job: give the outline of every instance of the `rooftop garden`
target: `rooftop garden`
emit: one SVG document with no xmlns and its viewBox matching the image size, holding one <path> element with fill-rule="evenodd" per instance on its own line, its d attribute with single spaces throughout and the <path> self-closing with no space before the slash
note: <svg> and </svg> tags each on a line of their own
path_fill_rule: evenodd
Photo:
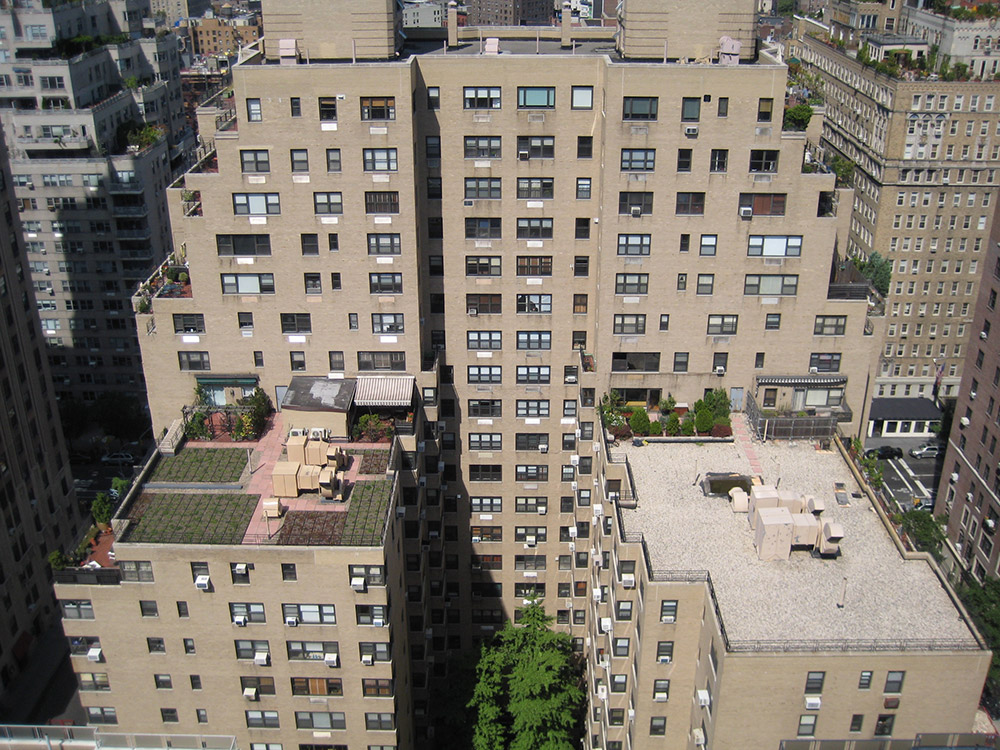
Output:
<svg viewBox="0 0 1000 750">
<path fill-rule="evenodd" d="M 387 480 L 378 480 L 370 481 L 360 480 L 351 487 L 348 500 L 349 504 L 343 534 L 340 543 L 346 545 L 357 545 L 368 546 L 380 544 L 385 526 L 388 509 L 391 502 L 392 483 Z"/>
<path fill-rule="evenodd" d="M 176 455 L 162 458 L 150 478 L 151 482 L 190 483 L 216 483 L 233 484 L 238 482 L 247 462 L 247 454 L 244 448 L 186 448 Z"/>
<path fill-rule="evenodd" d="M 219 544 L 240 544 L 259 500 L 257 495 L 225 493 L 210 494 L 190 493 L 156 493 L 146 492 L 135 501 L 126 516 L 132 522 L 121 541 L 133 543 Z"/>
<path fill-rule="evenodd" d="M 361 461 L 359 472 L 360 475 L 382 475 L 387 471 L 390 453 L 388 450 L 372 449 L 366 449 L 354 455 L 360 455 Z"/>
</svg>

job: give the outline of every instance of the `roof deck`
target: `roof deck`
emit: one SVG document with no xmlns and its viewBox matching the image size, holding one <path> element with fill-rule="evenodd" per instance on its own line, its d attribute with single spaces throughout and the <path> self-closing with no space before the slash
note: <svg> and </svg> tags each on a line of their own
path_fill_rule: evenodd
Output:
<svg viewBox="0 0 1000 750">
<path fill-rule="evenodd" d="M 347 488 L 342 502 L 320 496 L 318 492 L 303 492 L 296 498 L 280 498 L 284 513 L 280 518 L 265 518 L 263 501 L 273 499 L 272 471 L 276 462 L 287 458 L 284 446 L 287 433 L 281 413 L 276 413 L 266 434 L 256 443 L 236 444 L 188 442 L 175 456 L 155 458 L 143 483 L 127 500 L 115 518 L 116 537 L 122 543 L 381 546 L 395 491 L 395 477 L 390 467 L 390 444 L 341 443 L 349 458 L 345 473 Z"/>
<path fill-rule="evenodd" d="M 620 509 L 624 531 L 644 534 L 651 569 L 673 571 L 708 571 L 732 650 L 787 650 L 799 642 L 838 644 L 832 648 L 891 648 L 977 648 L 977 642 L 931 567 L 923 560 L 904 560 L 838 452 L 818 451 L 812 444 L 762 443 L 745 438 L 746 428 L 739 424 L 736 442 L 721 444 L 665 443 L 625 448 L 640 504 L 636 510 Z M 747 514 L 732 512 L 728 498 L 704 496 L 699 479 L 710 471 L 762 476 L 764 483 L 826 500 L 821 520 L 843 524 L 842 554 L 835 559 L 818 559 L 808 551 L 792 551 L 788 561 L 759 561 Z M 834 483 L 846 484 L 851 505 L 839 506 L 834 498 Z"/>
</svg>

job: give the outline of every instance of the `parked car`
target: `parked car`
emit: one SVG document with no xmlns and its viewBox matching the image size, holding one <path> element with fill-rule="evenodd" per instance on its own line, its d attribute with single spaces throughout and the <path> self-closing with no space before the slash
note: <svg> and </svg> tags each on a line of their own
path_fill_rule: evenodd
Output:
<svg viewBox="0 0 1000 750">
<path fill-rule="evenodd" d="M 885 460 L 897 458 L 900 458 L 904 455 L 902 449 L 897 447 L 886 445 L 871 449 L 865 452 L 865 457 L 870 457 L 874 456 L 880 459 Z"/>
<path fill-rule="evenodd" d="M 913 458 L 937 458 L 942 452 L 941 446 L 936 443 L 927 443 L 921 445 L 916 448 L 910 450 L 909 453 Z"/>
<path fill-rule="evenodd" d="M 116 452 L 102 456 L 100 460 L 105 464 L 117 465 L 134 464 L 134 458 L 131 453 L 123 452 Z"/>
</svg>

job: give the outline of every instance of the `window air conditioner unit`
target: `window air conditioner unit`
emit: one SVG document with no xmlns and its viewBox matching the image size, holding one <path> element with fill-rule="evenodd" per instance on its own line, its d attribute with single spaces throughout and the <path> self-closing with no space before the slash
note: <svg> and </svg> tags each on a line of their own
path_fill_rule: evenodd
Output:
<svg viewBox="0 0 1000 750">
<path fill-rule="evenodd" d="M 739 217 L 745 219 L 749 219 L 753 217 L 753 211 L 752 207 L 746 206 L 742 206 L 739 210 Z"/>
<path fill-rule="evenodd" d="M 544 444 L 539 444 L 538 449 L 540 453 L 547 453 L 548 451 L 548 445 L 543 443 Z"/>
<path fill-rule="evenodd" d="M 609 617 L 602 617 L 600 620 L 600 633 L 610 633 L 612 629 L 612 619 Z"/>
<path fill-rule="evenodd" d="M 658 692 L 654 694 L 654 702 L 667 702 L 668 698 L 668 694 L 665 692 Z"/>
<path fill-rule="evenodd" d="M 819 370 L 818 371 L 818 367 L 810 367 L 809 370 L 810 374 L 818 374 Z"/>
<path fill-rule="evenodd" d="M 472 317 L 476 317 L 478 314 L 478 308 L 474 307 L 468 307 L 467 312 L 468 316 Z"/>
<path fill-rule="evenodd" d="M 248 622 L 247 616 L 242 615 L 238 615 L 233 618 L 233 624 L 240 627 L 246 627 Z"/>
<path fill-rule="evenodd" d="M 950 475 L 950 482 L 953 483 L 957 482 L 959 478 L 959 473 L 955 472 Z"/>
<path fill-rule="evenodd" d="M 970 395 L 970 400 L 974 400 L 976 398 L 977 394 L 977 392 L 975 391 L 970 391 L 969 397 Z"/>
<path fill-rule="evenodd" d="M 568 549 L 571 553 L 576 551 L 576 543 L 572 541 L 568 543 Z"/>
<path fill-rule="evenodd" d="M 257 701 L 259 696 L 258 695 L 258 689 L 254 687 L 248 687 L 243 689 L 243 697 L 248 700 L 253 701 Z"/>
<path fill-rule="evenodd" d="M 337 667 L 339 664 L 339 655 L 336 653 L 328 653 L 323 656 L 324 663 L 329 667 Z"/>
<path fill-rule="evenodd" d="M 805 696 L 805 706 L 806 710 L 819 710 L 821 707 L 821 697 L 817 696 Z"/>
<path fill-rule="evenodd" d="M 672 657 L 668 655 L 658 656 L 658 663 L 663 664 L 670 664 L 672 661 Z"/>
<path fill-rule="evenodd" d="M 974 493 L 970 492 L 966 493 L 966 498 L 967 502 L 972 502 L 974 499 Z"/>
<path fill-rule="evenodd" d="M 574 481 L 572 482 L 571 483 L 571 490 L 575 492 L 576 491 L 578 490 L 578 482 Z"/>
<path fill-rule="evenodd" d="M 723 366 L 717 366 L 715 369 L 715 374 L 719 376 L 723 376 L 726 372 L 726 368 Z"/>
<path fill-rule="evenodd" d="M 403 507 L 397 507 L 396 512 L 396 516 L 400 519 L 405 518 L 406 513 L 406 509 Z"/>
<path fill-rule="evenodd" d="M 537 536 L 526 536 L 526 542 L 527 546 L 531 547 L 535 547 L 537 543 Z"/>
<path fill-rule="evenodd" d="M 629 707 L 628 712 L 628 719 L 630 722 L 634 722 L 635 718 L 635 710 Z"/>
<path fill-rule="evenodd" d="M 579 381 L 577 381 L 577 376 L 573 375 L 570 375 L 565 377 L 564 382 L 567 384 L 575 384 Z"/>
<path fill-rule="evenodd" d="M 661 624 L 674 624 L 677 618 L 673 615 L 661 615 Z"/>
<path fill-rule="evenodd" d="M 269 663 L 269 652 L 255 652 L 254 657 L 254 661 L 255 665 L 260 666 L 267 666 Z"/>
<path fill-rule="evenodd" d="M 592 599 L 596 602 L 600 602 L 602 597 L 602 593 L 600 587 L 593 587 L 592 590 Z"/>
<path fill-rule="evenodd" d="M 297 627 L 299 624 L 299 618 L 296 616 L 289 616 L 285 618 L 285 625 L 289 627 Z"/>
<path fill-rule="evenodd" d="M 711 698 L 708 690 L 701 689 L 696 691 L 697 702 L 700 707 L 709 707 L 711 703 Z"/>
<path fill-rule="evenodd" d="M 363 654 L 361 657 L 361 661 L 363 665 L 368 666 L 372 666 L 374 663 L 374 654 Z"/>
<path fill-rule="evenodd" d="M 988 334 L 984 331 L 983 330 L 980 334 L 980 339 L 983 340 L 987 340 L 988 338 Z"/>
<path fill-rule="evenodd" d="M 425 477 L 419 477 L 418 482 L 418 486 L 421 487 L 426 487 L 427 485 L 427 478 Z"/>
<path fill-rule="evenodd" d="M 365 579 L 359 576 L 351 579 L 351 588 L 357 591 L 364 591 L 366 587 L 365 584 Z"/>
<path fill-rule="evenodd" d="M 577 527 L 573 526 L 568 529 L 568 534 L 571 539 L 575 539 L 578 535 L 578 531 Z"/>
<path fill-rule="evenodd" d="M 642 214 L 642 206 L 631 206 L 630 212 L 632 217 L 640 217 Z"/>
<path fill-rule="evenodd" d="M 603 700 L 607 700 L 607 686 L 601 685 L 597 687 L 597 695 L 599 699 Z"/>
<path fill-rule="evenodd" d="M 378 627 L 384 627 L 385 623 L 384 619 L 380 618 L 373 618 L 372 622 L 373 626 Z"/>
<path fill-rule="evenodd" d="M 960 420 L 960 425 L 961 427 L 965 427 L 969 426 L 970 422 L 969 418 L 963 416 Z"/>
<path fill-rule="evenodd" d="M 580 460 L 580 456 L 578 455 L 571 455 L 570 460 L 571 465 L 575 466 L 579 466 Z"/>
<path fill-rule="evenodd" d="M 474 536 L 470 539 L 473 544 L 480 543 L 482 538 L 478 536 Z"/>
<path fill-rule="evenodd" d="M 102 648 L 99 646 L 95 646 L 89 648 L 86 655 L 88 661 L 95 662 L 100 662 L 102 658 Z"/>
<path fill-rule="evenodd" d="M 701 747 L 705 745 L 705 735 L 704 730 L 699 727 L 695 727 L 692 731 L 693 740 L 695 745 Z"/>
<path fill-rule="evenodd" d="M 685 126 L 685 135 L 691 137 L 696 137 L 699 133 L 699 126 Z"/>
<path fill-rule="evenodd" d="M 211 584 L 210 581 L 210 576 L 206 575 L 200 575 L 195 578 L 194 584 L 197 589 L 205 591 L 209 590 Z"/>
<path fill-rule="evenodd" d="M 547 506 L 542 505 L 536 508 L 538 515 L 546 515 L 547 513 Z"/>
<path fill-rule="evenodd" d="M 528 150 L 519 150 L 518 153 L 518 160 L 528 160 L 530 155 Z"/>
<path fill-rule="evenodd" d="M 246 575 L 248 570 L 248 565 L 244 563 L 234 565 L 234 573 L 238 575 Z"/>
<path fill-rule="evenodd" d="M 635 588 L 636 584 L 635 574 L 623 574 L 621 578 L 621 582 L 624 588 L 629 589 Z"/>
<path fill-rule="evenodd" d="M 292 428 L 289 432 L 289 437 L 300 437 L 306 435 L 306 430 L 303 428 Z"/>
</svg>

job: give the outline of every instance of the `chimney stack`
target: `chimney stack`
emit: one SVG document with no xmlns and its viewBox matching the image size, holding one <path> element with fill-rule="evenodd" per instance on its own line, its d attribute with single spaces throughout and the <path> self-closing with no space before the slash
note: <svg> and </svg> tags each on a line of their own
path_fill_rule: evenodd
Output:
<svg viewBox="0 0 1000 750">
<path fill-rule="evenodd" d="M 562 3 L 561 26 L 561 48 L 567 48 L 572 47 L 573 43 L 572 38 L 572 20 L 571 3 L 567 0 Z"/>
<path fill-rule="evenodd" d="M 458 47 L 458 4 L 456 0 L 451 0 L 448 4 L 447 19 L 447 43 L 449 48 Z"/>
</svg>

